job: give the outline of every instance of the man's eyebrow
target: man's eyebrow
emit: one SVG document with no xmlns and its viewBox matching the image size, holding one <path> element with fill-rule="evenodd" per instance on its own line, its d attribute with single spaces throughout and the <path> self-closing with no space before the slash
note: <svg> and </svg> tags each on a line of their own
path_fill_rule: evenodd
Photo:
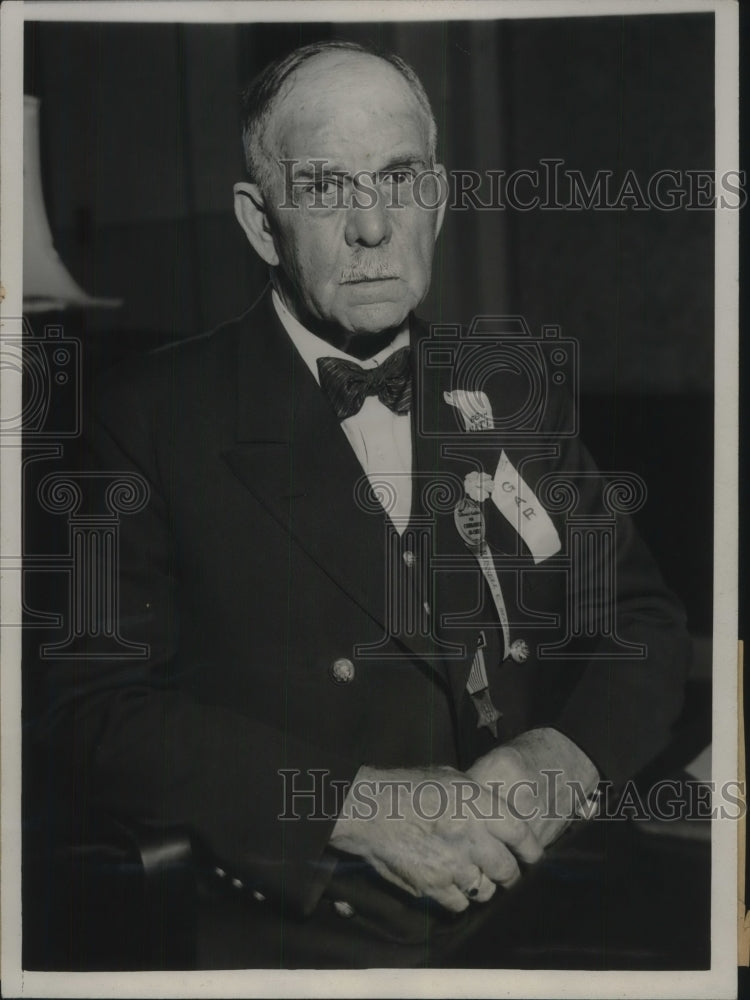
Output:
<svg viewBox="0 0 750 1000">
<path fill-rule="evenodd" d="M 327 161 L 316 160 L 314 166 L 308 161 L 304 165 L 298 164 L 294 174 L 295 180 L 301 181 L 318 179 L 322 177 L 337 176 L 348 179 L 352 178 L 352 173 L 342 167 Z M 425 167 L 428 161 L 423 153 L 410 153 L 398 154 L 374 171 L 364 170 L 355 172 L 359 174 L 379 174 L 399 168 Z"/>
<path fill-rule="evenodd" d="M 317 179 L 323 177 L 335 175 L 344 177 L 349 176 L 345 169 L 326 162 L 322 162 L 318 160 L 314 166 L 298 166 L 294 173 L 294 178 L 297 180 Z"/>
<path fill-rule="evenodd" d="M 422 167 L 427 165 L 428 161 L 424 154 L 414 153 L 406 153 L 408 154 L 398 155 L 379 168 L 375 173 L 383 173 L 387 171 L 399 168 L 414 167 Z"/>
</svg>

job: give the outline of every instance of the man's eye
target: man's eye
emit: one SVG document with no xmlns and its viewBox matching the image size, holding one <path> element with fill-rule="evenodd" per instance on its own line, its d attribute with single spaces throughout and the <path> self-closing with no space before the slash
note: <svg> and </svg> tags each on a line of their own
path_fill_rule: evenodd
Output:
<svg viewBox="0 0 750 1000">
<path fill-rule="evenodd" d="M 305 190 L 316 195 L 324 197 L 335 196 L 340 186 L 340 181 L 335 178 L 324 178 L 315 181 L 306 186 Z"/>
<path fill-rule="evenodd" d="M 413 171 L 406 169 L 399 169 L 386 172 L 380 175 L 381 183 L 390 184 L 394 186 L 399 186 L 409 184 L 413 181 L 414 177 Z"/>
</svg>

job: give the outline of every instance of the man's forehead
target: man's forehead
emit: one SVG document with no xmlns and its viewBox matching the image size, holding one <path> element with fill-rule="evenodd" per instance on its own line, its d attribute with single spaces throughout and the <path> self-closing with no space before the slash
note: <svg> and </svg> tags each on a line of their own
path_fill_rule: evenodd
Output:
<svg viewBox="0 0 750 1000">
<path fill-rule="evenodd" d="M 375 96 L 379 93 L 394 95 L 401 91 L 405 100 L 416 100 L 411 87 L 401 72 L 387 60 L 368 52 L 335 50 L 316 54 L 307 59 L 294 70 L 285 82 L 279 105 L 292 98 L 296 99 L 301 96 L 321 98 L 328 94 L 350 91 L 353 87 L 360 91 L 371 91 Z"/>
<path fill-rule="evenodd" d="M 322 142 L 355 141 L 358 134 L 366 135 L 368 128 L 375 127 L 382 139 L 385 133 L 395 133 L 398 129 L 412 128 L 426 116 L 408 82 L 398 70 L 384 60 L 366 53 L 322 53 L 308 60 L 293 73 L 272 110 L 268 132 L 276 134 L 286 147 L 294 137 L 313 136 Z M 426 127 L 416 126 L 419 132 L 426 131 Z"/>
<path fill-rule="evenodd" d="M 365 53 L 335 52 L 315 56 L 298 68 L 273 109 L 266 135 L 266 152 L 274 159 L 291 159 L 307 163 L 311 160 L 325 159 L 331 167 L 345 172 L 363 169 L 380 169 L 399 155 L 410 160 L 429 161 L 429 126 L 427 117 L 406 79 L 397 69 L 382 59 Z"/>
</svg>

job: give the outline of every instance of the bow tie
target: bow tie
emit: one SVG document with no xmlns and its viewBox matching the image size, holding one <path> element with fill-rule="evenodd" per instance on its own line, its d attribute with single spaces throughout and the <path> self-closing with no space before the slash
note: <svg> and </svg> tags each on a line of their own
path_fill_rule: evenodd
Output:
<svg viewBox="0 0 750 1000">
<path fill-rule="evenodd" d="M 321 387 L 330 399 L 339 420 L 343 420 L 359 412 L 367 396 L 376 395 L 381 402 L 395 413 L 400 414 L 408 413 L 411 405 L 411 376 L 409 347 L 404 347 L 394 352 L 379 366 L 367 369 L 347 360 L 331 357 L 320 358 L 317 362 Z"/>
</svg>

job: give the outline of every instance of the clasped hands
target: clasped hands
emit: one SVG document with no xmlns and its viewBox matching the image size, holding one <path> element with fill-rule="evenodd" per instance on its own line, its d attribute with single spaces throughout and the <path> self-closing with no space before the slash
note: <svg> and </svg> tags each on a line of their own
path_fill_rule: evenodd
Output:
<svg viewBox="0 0 750 1000">
<path fill-rule="evenodd" d="M 336 849 L 361 856 L 385 879 L 415 896 L 428 896 L 452 912 L 463 912 L 471 901 L 486 902 L 494 895 L 498 884 L 507 889 L 521 878 L 520 864 L 533 864 L 541 859 L 545 847 L 555 839 L 569 823 L 569 802 L 553 801 L 552 790 L 561 799 L 559 782 L 546 780 L 543 771 L 546 761 L 559 775 L 571 776 L 592 787 L 598 776 L 595 767 L 575 745 L 554 730 L 536 730 L 479 758 L 465 773 L 450 767 L 382 769 L 363 765 L 358 771 L 329 841 Z"/>
</svg>

